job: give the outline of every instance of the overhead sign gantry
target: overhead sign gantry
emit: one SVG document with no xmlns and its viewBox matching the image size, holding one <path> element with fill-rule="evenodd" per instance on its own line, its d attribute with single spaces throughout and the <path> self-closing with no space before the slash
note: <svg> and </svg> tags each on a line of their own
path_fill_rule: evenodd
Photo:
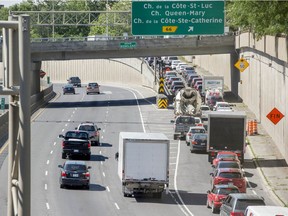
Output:
<svg viewBox="0 0 288 216">
<path fill-rule="evenodd" d="M 224 34 L 224 26 L 225 22 L 224 11 L 224 0 L 204 1 L 139 1 L 134 0 L 132 3 L 132 34 L 135 35 L 207 35 Z"/>
</svg>

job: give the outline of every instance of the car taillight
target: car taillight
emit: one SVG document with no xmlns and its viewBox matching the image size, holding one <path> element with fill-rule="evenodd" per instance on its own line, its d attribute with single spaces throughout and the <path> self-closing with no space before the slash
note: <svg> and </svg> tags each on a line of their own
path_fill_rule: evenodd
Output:
<svg viewBox="0 0 288 216">
<path fill-rule="evenodd" d="M 91 178 L 90 177 L 90 173 L 88 172 L 84 174 L 87 179 Z"/>
<path fill-rule="evenodd" d="M 88 143 L 88 148 L 92 147 L 91 146 L 91 143 L 89 141 Z"/>
<path fill-rule="evenodd" d="M 65 145 L 65 141 L 62 141 L 62 147 L 66 146 Z"/>
<path fill-rule="evenodd" d="M 62 171 L 61 173 L 61 177 L 66 177 L 67 176 L 66 172 Z"/>
<path fill-rule="evenodd" d="M 190 142 L 194 145 L 198 143 L 195 141 Z"/>
<path fill-rule="evenodd" d="M 193 134 L 189 133 L 186 135 L 190 136 Z"/>
<path fill-rule="evenodd" d="M 230 216 L 244 216 L 244 213 L 238 212 L 232 212 L 231 211 Z"/>
</svg>

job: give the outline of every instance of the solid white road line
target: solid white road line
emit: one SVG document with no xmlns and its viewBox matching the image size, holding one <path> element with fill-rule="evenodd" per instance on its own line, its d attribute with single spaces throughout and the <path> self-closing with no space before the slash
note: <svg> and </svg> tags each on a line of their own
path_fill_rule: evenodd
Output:
<svg viewBox="0 0 288 216">
<path fill-rule="evenodd" d="M 180 139 L 178 142 L 178 150 L 176 164 L 175 172 L 174 177 L 174 185 L 175 191 L 180 201 L 180 204 L 177 203 L 181 210 L 185 215 L 188 213 L 188 215 L 194 216 L 193 214 L 188 208 L 185 204 L 182 198 L 179 193 L 178 189 L 177 188 L 177 177 L 178 169 L 180 154 Z M 185 212 L 183 208 L 185 208 L 186 211 Z"/>
</svg>

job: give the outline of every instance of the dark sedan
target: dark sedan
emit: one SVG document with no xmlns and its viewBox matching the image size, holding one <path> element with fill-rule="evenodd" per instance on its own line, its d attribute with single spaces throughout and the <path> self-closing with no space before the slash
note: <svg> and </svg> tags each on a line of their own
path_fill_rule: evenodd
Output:
<svg viewBox="0 0 288 216">
<path fill-rule="evenodd" d="M 195 133 L 192 138 L 190 143 L 191 148 L 190 149 L 191 153 L 198 150 L 199 151 L 204 151 L 206 152 L 207 143 L 207 139 L 208 135 L 207 133 Z"/>
<path fill-rule="evenodd" d="M 92 167 L 85 165 L 87 164 L 83 161 L 67 161 L 62 165 L 57 166 L 61 169 L 60 176 L 60 188 L 64 188 L 66 186 L 80 186 L 89 189 L 90 185 L 90 174 L 88 170 Z"/>
<path fill-rule="evenodd" d="M 69 85 L 65 85 L 63 88 L 63 94 L 65 95 L 66 94 L 70 94 L 68 93 L 72 94 L 75 94 L 75 89 L 73 85 L 71 84 L 67 84 Z"/>
</svg>

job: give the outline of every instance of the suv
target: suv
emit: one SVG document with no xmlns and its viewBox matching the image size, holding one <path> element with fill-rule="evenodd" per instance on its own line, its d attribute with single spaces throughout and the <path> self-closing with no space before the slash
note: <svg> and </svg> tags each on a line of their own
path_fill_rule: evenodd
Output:
<svg viewBox="0 0 288 216">
<path fill-rule="evenodd" d="M 245 209 L 249 206 L 264 206 L 266 205 L 263 198 L 259 196 L 254 194 L 239 193 L 235 193 L 233 194 L 229 194 L 226 199 L 222 202 L 222 205 L 220 209 L 220 216 L 226 216 L 235 215 L 244 216 Z"/>
<path fill-rule="evenodd" d="M 86 93 L 87 95 L 91 93 L 95 93 L 100 94 L 100 87 L 99 89 L 100 85 L 98 83 L 94 82 L 92 83 L 88 83 L 87 87 L 86 88 Z"/>
<path fill-rule="evenodd" d="M 97 125 L 96 125 L 92 122 L 84 122 L 80 124 L 79 123 L 78 127 L 74 128 L 77 130 L 85 131 L 89 133 L 90 140 L 92 145 L 94 144 L 99 146 L 100 144 L 100 135 L 99 130 L 100 132 L 101 128 L 98 128 Z"/>
<path fill-rule="evenodd" d="M 79 77 L 71 77 L 67 80 L 69 84 L 73 84 L 72 85 L 77 87 L 81 87 L 81 81 Z"/>
</svg>

